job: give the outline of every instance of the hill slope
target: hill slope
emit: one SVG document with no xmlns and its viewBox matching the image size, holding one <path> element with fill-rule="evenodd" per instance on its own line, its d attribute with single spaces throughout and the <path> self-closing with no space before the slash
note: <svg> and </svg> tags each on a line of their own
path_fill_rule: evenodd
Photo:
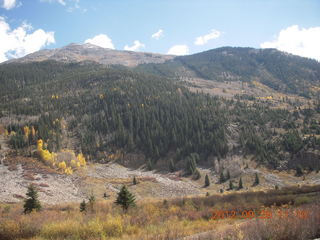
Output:
<svg viewBox="0 0 320 240">
<path fill-rule="evenodd" d="M 12 145 L 18 149 L 30 144 L 34 146 L 35 139 L 25 142 L 23 135 L 23 126 L 34 126 L 37 132 L 36 137 L 44 140 L 48 145 L 48 149 L 55 152 L 65 148 L 70 148 L 83 153 L 89 158 L 95 161 L 106 162 L 117 159 L 124 164 L 135 166 L 144 164 L 148 168 L 160 168 L 168 170 L 184 169 L 188 174 L 197 173 L 195 166 L 199 164 L 214 166 L 220 170 L 226 168 L 223 159 L 233 158 L 233 156 L 250 155 L 258 162 L 277 168 L 292 168 L 300 164 L 307 167 L 319 168 L 319 142 L 319 103 L 315 102 L 304 108 L 298 109 L 300 103 L 287 101 L 291 109 L 279 109 L 254 99 L 230 100 L 192 93 L 179 81 L 139 72 L 119 66 L 108 67 L 96 64 L 71 63 L 67 64 L 51 61 L 36 63 L 13 63 L 0 66 L 1 99 L 0 116 L 9 131 L 17 133 L 12 138 Z"/>
<path fill-rule="evenodd" d="M 53 60 L 66 63 L 90 61 L 106 65 L 115 65 L 117 64 L 127 66 L 134 66 L 145 63 L 161 63 L 165 61 L 173 58 L 173 56 L 168 55 L 164 55 L 153 53 L 148 53 L 128 51 L 121 51 L 104 48 L 94 45 L 88 43 L 84 44 L 71 44 L 64 47 L 50 50 L 41 50 L 37 52 L 33 53 L 21 58 L 7 61 L 6 63 L 18 63 L 39 62 L 49 60 Z"/>
<path fill-rule="evenodd" d="M 177 57 L 162 64 L 146 64 L 138 66 L 138 70 L 144 71 L 169 77 L 183 77 L 209 79 L 219 81 L 240 81 L 247 82 L 258 81 L 276 90 L 281 92 L 298 94 L 309 97 L 319 95 L 319 89 L 315 90 L 314 86 L 320 87 L 320 63 L 315 60 L 300 57 L 289 54 L 273 49 L 234 48 L 230 47 L 224 47 L 186 56 Z"/>
</svg>

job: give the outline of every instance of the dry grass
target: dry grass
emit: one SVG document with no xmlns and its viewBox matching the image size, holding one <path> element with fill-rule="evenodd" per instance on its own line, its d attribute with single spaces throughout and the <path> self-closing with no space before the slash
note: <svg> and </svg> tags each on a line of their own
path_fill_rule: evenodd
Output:
<svg viewBox="0 0 320 240">
<path fill-rule="evenodd" d="M 131 209 L 125 214 L 109 200 L 95 203 L 93 211 L 89 210 L 85 213 L 79 213 L 79 204 L 67 204 L 52 206 L 44 206 L 42 211 L 26 215 L 22 215 L 22 204 L 11 205 L 7 204 L 0 205 L 0 239 L 24 239 L 41 240 L 46 239 L 55 240 L 70 239 L 93 240 L 97 239 L 164 240 L 177 239 L 203 232 L 209 232 L 205 236 L 197 235 L 186 239 L 282 239 L 300 239 L 318 236 L 320 232 L 320 203 L 316 200 L 319 199 L 320 186 L 293 188 L 275 191 L 260 192 L 235 193 L 224 195 L 218 195 L 207 197 L 179 198 L 167 201 L 151 200 L 138 202 L 137 207 Z M 285 207 L 293 211 L 297 208 L 309 210 L 310 214 L 309 218 L 292 217 L 286 218 L 274 217 L 270 219 L 255 219 L 228 218 L 217 220 L 212 219 L 212 210 L 217 209 L 222 210 L 235 209 L 242 210 L 252 209 L 256 211 L 263 206 L 269 206 L 274 213 L 281 207 Z"/>
</svg>

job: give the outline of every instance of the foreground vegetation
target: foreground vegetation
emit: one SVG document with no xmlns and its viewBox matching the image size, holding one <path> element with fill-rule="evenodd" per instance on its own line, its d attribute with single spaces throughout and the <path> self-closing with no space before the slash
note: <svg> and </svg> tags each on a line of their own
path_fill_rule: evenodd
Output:
<svg viewBox="0 0 320 240">
<path fill-rule="evenodd" d="M 257 192 L 237 193 L 168 200 L 151 200 L 137 202 L 137 205 L 124 211 L 112 202 L 106 200 L 93 203 L 91 207 L 80 213 L 79 204 L 71 204 L 52 206 L 43 206 L 43 210 L 25 215 L 21 204 L 0 204 L 0 239 L 12 240 L 17 239 L 49 240 L 76 239 L 138 239 L 142 240 L 161 239 L 178 239 L 182 237 L 200 233 L 197 239 L 273 239 L 308 239 L 320 236 L 320 204 L 319 200 L 320 186 L 293 187 L 265 192 Z M 273 213 L 269 219 L 260 219 L 256 217 L 243 217 L 239 215 L 234 218 L 225 216 L 219 219 L 213 219 L 213 211 L 234 210 L 240 212 L 252 210 L 255 214 L 263 210 Z M 280 215 L 281 212 L 290 211 L 288 216 Z M 302 212 L 308 213 L 302 215 L 297 213 Z"/>
</svg>

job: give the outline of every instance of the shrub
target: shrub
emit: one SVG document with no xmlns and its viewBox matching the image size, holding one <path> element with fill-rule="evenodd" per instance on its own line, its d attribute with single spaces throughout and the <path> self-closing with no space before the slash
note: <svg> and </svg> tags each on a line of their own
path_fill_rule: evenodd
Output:
<svg viewBox="0 0 320 240">
<path fill-rule="evenodd" d="M 79 229 L 84 227 L 82 226 L 81 226 L 79 221 L 70 220 L 66 220 L 66 221 L 57 222 L 44 225 L 42 229 L 41 228 L 40 236 L 46 239 L 70 239 L 71 237 L 76 238 L 76 237 L 80 237 Z"/>
<path fill-rule="evenodd" d="M 20 237 L 20 230 L 19 225 L 16 221 L 10 220 L 5 220 L 7 221 L 0 222 L 0 239 L 12 240 L 16 239 Z"/>
<path fill-rule="evenodd" d="M 113 217 L 110 215 L 108 215 L 107 219 L 108 220 L 102 223 L 103 232 L 104 232 L 106 236 L 113 237 L 119 237 L 121 236 L 123 232 L 123 228 L 122 221 L 120 217 Z"/>
</svg>

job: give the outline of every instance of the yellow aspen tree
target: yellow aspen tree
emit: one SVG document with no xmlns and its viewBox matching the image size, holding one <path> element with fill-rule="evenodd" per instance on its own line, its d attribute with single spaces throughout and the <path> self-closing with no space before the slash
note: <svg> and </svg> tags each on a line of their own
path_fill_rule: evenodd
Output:
<svg viewBox="0 0 320 240">
<path fill-rule="evenodd" d="M 80 162 L 81 166 L 86 166 L 86 161 L 82 153 L 79 153 L 77 157 L 78 161 Z"/>
<path fill-rule="evenodd" d="M 5 136 L 9 136 L 9 133 L 7 129 L 5 129 Z"/>
<path fill-rule="evenodd" d="M 63 161 L 59 163 L 58 166 L 60 169 L 65 170 L 67 167 L 65 161 Z"/>
<path fill-rule="evenodd" d="M 30 134 L 30 128 L 28 126 L 24 126 L 23 129 L 23 130 L 25 137 L 27 137 L 28 138 Z"/>
<path fill-rule="evenodd" d="M 43 149 L 43 143 L 42 139 L 39 139 L 37 142 L 37 149 L 40 154 Z"/>
<path fill-rule="evenodd" d="M 71 167 L 68 167 L 65 169 L 65 173 L 68 175 L 72 175 L 73 173 L 73 171 Z"/>
<path fill-rule="evenodd" d="M 32 138 L 35 138 L 36 132 L 34 127 L 32 125 L 31 130 L 31 134 Z"/>
<path fill-rule="evenodd" d="M 76 167 L 77 165 L 76 161 L 73 159 L 71 161 L 71 165 L 72 167 Z"/>
</svg>

